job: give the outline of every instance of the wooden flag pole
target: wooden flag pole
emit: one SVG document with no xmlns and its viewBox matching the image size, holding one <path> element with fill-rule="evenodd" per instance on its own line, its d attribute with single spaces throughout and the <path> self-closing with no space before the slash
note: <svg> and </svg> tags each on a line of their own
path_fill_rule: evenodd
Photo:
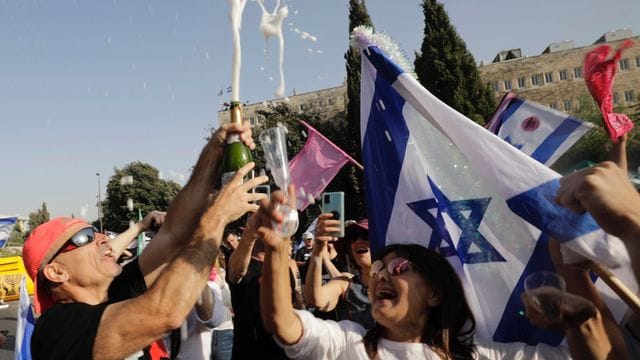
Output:
<svg viewBox="0 0 640 360">
<path fill-rule="evenodd" d="M 622 299 L 630 308 L 636 314 L 640 315 L 640 298 L 634 293 L 617 277 L 606 267 L 600 263 L 594 262 L 592 266 L 593 271 Z"/>
</svg>

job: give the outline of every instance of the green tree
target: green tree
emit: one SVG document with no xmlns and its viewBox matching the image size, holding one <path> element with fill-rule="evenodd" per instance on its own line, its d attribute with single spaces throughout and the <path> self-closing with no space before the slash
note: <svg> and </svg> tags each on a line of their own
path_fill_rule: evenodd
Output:
<svg viewBox="0 0 640 360">
<path fill-rule="evenodd" d="M 360 85 L 361 55 L 357 48 L 350 47 L 345 54 L 347 77 L 347 100 L 346 113 L 347 131 L 350 136 L 345 143 L 343 149 L 358 161 L 361 162 L 360 132 Z M 365 217 L 364 190 L 364 176 L 363 172 L 351 166 L 347 168 L 348 175 L 345 178 L 351 180 L 347 187 L 351 190 L 345 193 L 346 198 L 345 200 L 352 208 L 356 218 Z M 373 23 L 368 13 L 364 0 L 349 0 L 349 34 L 358 26 L 365 25 L 374 28 Z"/>
<path fill-rule="evenodd" d="M 28 215 L 29 221 L 28 219 L 29 233 L 38 226 L 50 220 L 50 214 L 48 210 L 45 202 L 43 202 L 40 208 L 33 212 Z"/>
<path fill-rule="evenodd" d="M 106 198 L 101 204 L 103 216 L 103 225 L 104 229 L 117 232 L 121 232 L 127 229 L 131 220 L 137 221 L 139 208 L 144 215 L 154 210 L 166 211 L 171 201 L 180 189 L 180 185 L 172 181 L 160 179 L 158 170 L 151 165 L 141 162 L 131 162 L 121 169 L 114 169 L 115 173 L 110 178 L 107 185 Z M 121 178 L 130 176 L 134 179 L 132 184 L 122 183 Z M 134 210 L 130 211 L 127 205 L 128 198 L 133 200 Z"/>
<path fill-rule="evenodd" d="M 17 225 L 13 227 L 13 228 L 7 243 L 9 245 L 20 245 L 24 244 L 25 239 L 25 233 L 22 232 Z"/>
<path fill-rule="evenodd" d="M 420 53 L 416 53 L 415 70 L 421 84 L 439 99 L 476 122 L 483 125 L 494 112 L 496 107 L 494 96 L 488 85 L 481 80 L 474 58 L 452 24 L 442 4 L 435 0 L 424 0 L 422 4 L 425 21 L 424 38 Z"/>
</svg>

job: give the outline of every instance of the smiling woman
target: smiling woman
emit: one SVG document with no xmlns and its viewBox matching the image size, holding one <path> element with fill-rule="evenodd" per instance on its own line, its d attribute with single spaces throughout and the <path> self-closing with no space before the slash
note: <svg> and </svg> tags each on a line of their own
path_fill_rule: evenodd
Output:
<svg viewBox="0 0 640 360">
<path fill-rule="evenodd" d="M 415 244 L 388 245 L 371 268 L 370 294 L 373 304 L 372 311 L 376 324 L 363 338 L 368 357 L 374 358 L 381 338 L 385 334 L 388 339 L 401 342 L 405 339 L 413 338 L 412 342 L 429 342 L 436 353 L 446 358 L 470 358 L 473 354 L 472 338 L 475 331 L 475 320 L 466 301 L 463 288 L 460 280 L 448 261 L 434 251 Z"/>
</svg>

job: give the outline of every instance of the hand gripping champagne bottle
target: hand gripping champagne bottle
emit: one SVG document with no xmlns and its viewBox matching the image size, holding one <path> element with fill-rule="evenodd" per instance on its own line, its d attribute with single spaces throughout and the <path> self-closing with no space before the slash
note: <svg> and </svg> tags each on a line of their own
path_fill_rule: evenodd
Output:
<svg viewBox="0 0 640 360">
<path fill-rule="evenodd" d="M 228 137 L 223 156 L 222 163 L 221 187 L 227 184 L 234 176 L 239 168 L 252 161 L 252 157 L 249 148 L 243 143 L 238 134 L 231 134 Z M 242 124 L 242 111 L 240 101 L 232 101 L 230 107 L 230 122 L 233 123 Z"/>
</svg>

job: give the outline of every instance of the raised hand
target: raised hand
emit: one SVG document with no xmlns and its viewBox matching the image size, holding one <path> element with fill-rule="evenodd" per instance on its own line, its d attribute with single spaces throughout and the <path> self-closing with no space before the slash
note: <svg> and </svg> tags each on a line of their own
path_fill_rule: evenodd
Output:
<svg viewBox="0 0 640 360">
<path fill-rule="evenodd" d="M 340 231 L 340 220 L 336 220 L 332 219 L 333 215 L 332 213 L 324 213 L 319 216 L 316 227 L 316 241 L 336 241 L 337 237 L 330 235 L 333 233 Z"/>
<path fill-rule="evenodd" d="M 560 181 L 560 187 L 557 194 L 556 202 L 578 213 L 588 211 L 603 229 L 607 232 L 623 239 L 637 235 L 640 231 L 640 196 L 628 179 L 625 171 L 612 162 L 604 162 L 591 168 L 582 170 L 563 177 Z"/>
<path fill-rule="evenodd" d="M 145 216 L 141 222 L 144 231 L 160 228 L 164 222 L 165 217 L 167 212 L 156 211 L 152 211 Z"/>
<path fill-rule="evenodd" d="M 261 201 L 259 211 L 254 215 L 258 230 L 258 234 L 263 241 L 266 247 L 273 249 L 277 248 L 286 242 L 289 243 L 289 238 L 279 235 L 272 227 L 272 220 L 280 224 L 284 220 L 282 214 L 276 209 L 279 204 L 287 204 L 293 209 L 295 209 L 296 203 L 295 189 L 293 185 L 288 186 L 288 197 L 281 191 L 276 191 L 271 194 L 271 199 L 265 199 Z"/>
<path fill-rule="evenodd" d="M 240 138 L 246 146 L 250 148 L 251 150 L 255 149 L 255 144 L 252 137 L 252 132 L 251 127 L 248 122 L 245 122 L 241 125 L 230 123 L 226 123 L 219 127 L 212 135 L 211 141 L 215 142 L 217 146 L 224 147 L 226 143 L 228 136 L 233 133 L 239 134 Z"/>
<path fill-rule="evenodd" d="M 201 222 L 206 222 L 210 216 L 216 216 L 222 219 L 227 224 L 238 219 L 247 212 L 254 212 L 258 210 L 258 206 L 255 202 L 266 199 L 266 195 L 261 193 L 253 193 L 249 191 L 255 187 L 268 181 L 268 176 L 258 176 L 243 183 L 243 179 L 254 167 L 256 163 L 250 162 L 238 170 L 233 179 L 218 192 L 215 197 L 212 204 L 206 212 Z"/>
</svg>

